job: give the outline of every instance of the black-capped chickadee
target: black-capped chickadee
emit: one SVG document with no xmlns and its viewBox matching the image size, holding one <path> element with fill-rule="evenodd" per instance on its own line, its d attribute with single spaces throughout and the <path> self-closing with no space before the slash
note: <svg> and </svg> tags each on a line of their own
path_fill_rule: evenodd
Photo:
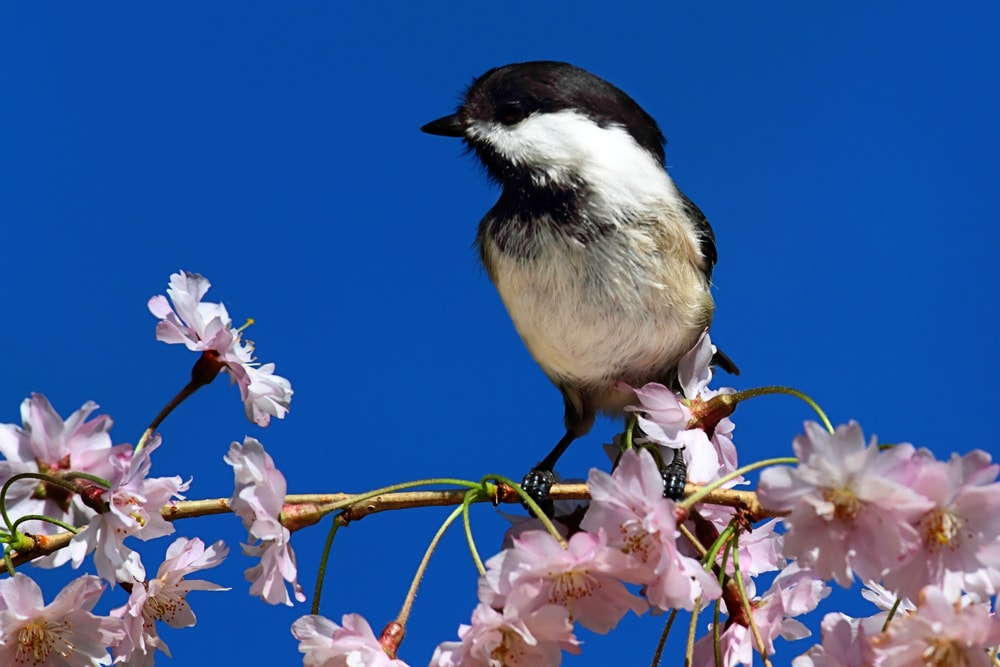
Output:
<svg viewBox="0 0 1000 667">
<path fill-rule="evenodd" d="M 564 396 L 566 435 L 537 468 L 550 471 L 567 445 L 591 429 L 597 412 L 618 415 L 635 396 L 618 383 L 639 387 L 650 382 L 674 383 L 679 358 L 693 347 L 712 321 L 714 304 L 710 291 L 712 270 L 717 258 L 713 232 L 703 213 L 676 186 L 664 168 L 664 138 L 655 120 L 619 88 L 579 68 L 563 62 L 540 61 L 514 64 L 489 70 L 470 85 L 456 113 L 428 123 L 421 130 L 431 134 L 462 138 L 502 189 L 499 199 L 480 222 L 476 241 L 483 263 L 529 352 Z M 737 369 L 723 355 L 715 362 L 733 373 Z"/>
</svg>

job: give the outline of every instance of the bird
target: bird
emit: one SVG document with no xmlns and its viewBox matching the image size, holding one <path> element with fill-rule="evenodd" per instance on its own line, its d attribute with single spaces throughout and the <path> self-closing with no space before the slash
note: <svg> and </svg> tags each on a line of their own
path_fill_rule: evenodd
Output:
<svg viewBox="0 0 1000 667">
<path fill-rule="evenodd" d="M 563 396 L 565 435 L 532 472 L 550 473 L 567 446 L 590 430 L 598 412 L 617 417 L 636 399 L 630 388 L 654 382 L 675 384 L 677 364 L 709 327 L 713 319 L 712 272 L 718 258 L 714 233 L 705 215 L 675 184 L 665 168 L 665 138 L 654 118 L 621 89 L 585 70 L 563 61 L 530 61 L 493 68 L 473 80 L 456 111 L 422 126 L 423 133 L 462 139 L 500 189 L 499 198 L 480 221 L 475 243 L 483 264 L 529 353 Z M 714 363 L 736 374 L 736 366 L 721 352 Z"/>
</svg>

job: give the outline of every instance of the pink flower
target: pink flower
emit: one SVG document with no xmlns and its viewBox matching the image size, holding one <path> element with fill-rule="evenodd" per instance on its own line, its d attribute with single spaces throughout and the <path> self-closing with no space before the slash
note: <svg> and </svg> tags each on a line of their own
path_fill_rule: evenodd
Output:
<svg viewBox="0 0 1000 667">
<path fill-rule="evenodd" d="M 87 553 L 96 550 L 94 560 L 98 573 L 113 586 L 116 581 L 142 581 L 145 577 L 145 571 L 138 554 L 123 545 L 125 537 L 134 536 L 144 541 L 173 533 L 175 529 L 172 523 L 165 520 L 159 509 L 175 498 L 182 498 L 179 492 L 187 489 L 191 481 L 183 482 L 179 476 L 147 479 L 151 466 L 150 454 L 161 444 L 158 434 L 129 460 L 115 459 L 110 488 L 99 495 L 98 500 L 107 504 L 107 511 L 97 514 L 84 529 L 72 538 L 69 548 L 74 567 L 78 567 Z"/>
<path fill-rule="evenodd" d="M 995 593 L 1000 585 L 1000 572 L 990 567 L 981 556 L 1000 540 L 1000 484 L 994 483 L 1000 466 L 991 463 L 991 456 L 979 449 L 960 457 L 954 454 L 949 462 L 933 461 L 928 453 L 921 452 L 917 457 L 922 463 L 912 489 L 932 501 L 934 506 L 915 522 L 920 539 L 918 547 L 903 564 L 892 569 L 885 577 L 886 586 L 914 599 L 925 585 L 940 586 L 947 597 L 957 597 L 964 587 L 975 588 L 987 597 Z"/>
<path fill-rule="evenodd" d="M 513 541 L 514 546 L 501 552 L 486 562 L 487 573 L 480 581 L 480 600 L 493 608 L 515 608 L 523 615 L 549 604 L 561 605 L 568 610 L 571 619 L 596 632 L 605 633 L 611 630 L 629 609 L 640 615 L 646 610 L 646 604 L 627 590 L 620 579 L 633 573 L 635 566 L 620 550 L 609 548 L 603 535 L 580 532 L 571 537 L 565 550 L 547 531 L 527 531 Z"/>
<path fill-rule="evenodd" d="M 639 426 L 650 439 L 660 444 L 677 447 L 685 445 L 685 434 L 691 418 L 690 411 L 669 388 L 659 383 L 648 383 L 642 387 L 632 388 L 639 402 L 639 406 L 627 406 L 625 411 L 636 412 Z"/>
<path fill-rule="evenodd" d="M 686 398 L 693 399 L 697 397 L 706 389 L 711 380 L 713 375 L 711 363 L 718 349 L 712 343 L 708 331 L 705 330 L 693 348 L 682 357 L 678 365 L 678 381 Z"/>
<path fill-rule="evenodd" d="M 71 581 L 56 597 L 51 604 L 45 606 L 41 589 L 32 579 L 22 573 L 0 580 L 0 664 L 7 665 L 61 666 L 80 667 L 112 664 L 107 648 L 124 635 L 119 618 L 94 616 L 90 611 L 96 603 L 104 587 L 97 577 L 87 575 Z"/>
<path fill-rule="evenodd" d="M 161 320 L 156 329 L 157 339 L 170 344 L 182 343 L 190 350 L 209 355 L 211 371 L 206 382 L 220 370 L 229 374 L 233 383 L 238 383 L 248 418 L 261 426 L 267 426 L 272 416 L 283 418 L 288 411 L 293 392 L 288 380 L 274 374 L 274 363 L 259 365 L 253 355 L 254 347 L 252 343 L 243 339 L 241 331 L 232 327 L 232 321 L 224 305 L 201 301 L 211 285 L 207 279 L 197 274 L 181 272 L 170 275 L 170 286 L 167 290 L 170 300 L 161 295 L 153 296 L 147 304 L 152 314 Z"/>
<path fill-rule="evenodd" d="M 406 663 L 401 660 L 390 658 L 380 644 L 367 621 L 359 614 L 345 614 L 342 618 L 342 627 L 324 617 L 316 615 L 309 615 L 298 618 L 292 625 L 292 634 L 300 641 L 299 651 L 304 654 L 303 663 L 304 667 L 406 667 Z"/>
<path fill-rule="evenodd" d="M 873 667 L 882 663 L 877 660 L 862 623 L 841 613 L 828 613 L 822 621 L 822 644 L 812 648 L 805 654 L 794 659 L 792 663 L 793 667 Z"/>
<path fill-rule="evenodd" d="M 94 402 L 87 402 L 64 422 L 42 394 L 34 394 L 21 403 L 22 428 L 12 424 L 0 424 L 0 453 L 7 459 L 0 462 L 0 484 L 17 474 L 29 472 L 61 476 L 72 471 L 84 472 L 106 479 L 114 475 L 113 461 L 131 457 L 131 447 L 125 444 L 112 446 L 109 432 L 113 421 L 105 414 L 87 422 L 87 418 L 99 407 Z M 94 511 L 84 505 L 80 497 L 58 486 L 32 478 L 11 485 L 6 498 L 8 515 L 13 520 L 29 515 L 46 515 L 74 526 L 83 526 L 94 515 Z M 50 522 L 32 522 L 29 529 L 32 533 L 51 535 L 64 529 Z M 65 549 L 35 563 L 49 567 L 61 565 L 69 560 L 70 555 Z"/>
<path fill-rule="evenodd" d="M 640 388 L 626 387 L 635 393 L 641 405 L 626 407 L 626 411 L 637 412 L 637 424 L 646 436 L 637 442 L 652 442 L 673 452 L 662 452 L 665 461 L 670 463 L 674 452 L 682 448 L 688 471 L 688 480 L 697 483 L 709 483 L 737 468 L 737 454 L 731 438 L 734 425 L 728 417 L 716 417 L 711 424 L 703 424 L 693 413 L 697 407 L 703 408 L 704 402 L 721 393 L 732 393 L 732 389 L 710 390 L 706 388 L 712 377 L 711 362 L 717 350 L 705 331 L 695 346 L 680 360 L 677 380 L 682 389 L 682 394 L 676 394 L 662 384 L 650 383 Z M 729 487 L 741 483 L 743 479 L 736 479 L 725 486 Z"/>
<path fill-rule="evenodd" d="M 766 594 L 751 603 L 753 618 L 759 630 L 768 656 L 774 653 L 774 640 L 780 636 L 788 641 L 810 636 L 809 630 L 794 617 L 810 612 L 829 594 L 829 588 L 810 571 L 801 569 L 794 562 L 777 576 Z M 734 623 L 720 635 L 722 653 L 727 656 L 725 665 L 753 665 L 753 652 L 758 648 L 749 627 Z M 695 664 L 714 664 L 713 636 L 710 632 L 695 644 Z"/>
<path fill-rule="evenodd" d="M 874 441 L 866 448 L 861 428 L 855 423 L 840 427 L 831 435 L 816 423 L 806 422 L 806 435 L 796 437 L 793 444 L 800 462 L 797 468 L 782 466 L 769 468 L 761 474 L 758 497 L 767 509 L 791 512 L 784 520 L 788 530 L 785 539 L 785 556 L 798 558 L 803 565 L 813 567 L 822 578 L 833 578 L 844 587 L 849 587 L 854 571 L 863 579 L 879 580 L 888 569 L 897 565 L 918 546 L 918 534 L 910 523 L 929 509 L 932 503 L 907 487 L 915 473 L 912 445 L 902 445 L 880 452 Z"/>
<path fill-rule="evenodd" d="M 174 628 L 193 627 L 197 620 L 186 599 L 188 593 L 193 590 L 215 591 L 228 589 L 204 580 L 185 580 L 184 577 L 196 571 L 219 565 L 228 553 L 228 549 L 221 540 L 206 549 L 201 539 L 178 538 L 167 550 L 166 559 L 160 566 L 156 578 L 146 582 L 134 582 L 127 604 L 112 611 L 111 615 L 124 620 L 125 639 L 115 647 L 114 654 L 119 661 L 127 661 L 131 667 L 153 666 L 156 648 L 170 656 L 169 648 L 157 633 L 155 621 L 161 621 Z"/>
<path fill-rule="evenodd" d="M 243 554 L 261 558 L 261 562 L 245 571 L 245 575 L 252 584 L 250 593 L 270 603 L 293 605 L 284 582 L 291 584 L 296 600 L 303 602 L 306 598 L 297 580 L 297 570 L 294 553 L 289 543 L 291 533 L 280 521 L 286 493 L 286 481 L 260 442 L 248 436 L 242 445 L 234 442 L 224 460 L 234 468 L 236 484 L 234 493 L 230 500 L 230 506 L 243 522 L 254 542 L 243 546 Z"/>
<path fill-rule="evenodd" d="M 871 641 L 886 666 L 930 665 L 943 666 L 988 667 L 993 664 L 986 650 L 1000 642 L 1000 622 L 985 603 L 967 601 L 951 601 L 940 588 L 929 586 L 922 590 L 917 599 L 917 611 L 910 615 L 894 618 L 887 631 L 873 637 Z"/>
<path fill-rule="evenodd" d="M 575 654 L 579 654 L 579 642 L 573 633 L 573 627 L 566 608 L 559 605 L 543 605 L 531 611 L 520 610 L 508 605 L 501 613 L 485 604 L 480 604 L 472 613 L 472 625 L 462 625 L 459 629 L 460 642 L 444 642 L 437 647 L 430 663 L 430 667 L 555 667 L 561 664 L 563 650 Z"/>
<path fill-rule="evenodd" d="M 248 374 L 250 382 L 245 391 L 241 388 L 243 394 L 244 406 L 248 418 L 259 426 L 264 427 L 268 426 L 271 416 L 283 419 L 288 412 L 293 391 L 289 382 L 286 378 L 274 375 L 275 363 L 269 363 L 256 367 L 248 364 L 244 367 Z"/>
<path fill-rule="evenodd" d="M 692 609 L 697 599 L 712 600 L 722 594 L 717 579 L 706 571 L 698 560 L 682 555 L 677 550 L 676 540 L 679 534 L 675 519 L 675 504 L 663 497 L 663 482 L 656 463 L 649 451 L 632 449 L 623 454 L 615 471 L 610 475 L 593 468 L 588 479 L 592 502 L 580 526 L 589 533 L 606 533 L 610 546 L 628 555 L 638 567 L 637 572 L 629 574 L 628 580 L 645 585 L 647 598 L 651 604 L 662 609 L 675 608 Z"/>
</svg>

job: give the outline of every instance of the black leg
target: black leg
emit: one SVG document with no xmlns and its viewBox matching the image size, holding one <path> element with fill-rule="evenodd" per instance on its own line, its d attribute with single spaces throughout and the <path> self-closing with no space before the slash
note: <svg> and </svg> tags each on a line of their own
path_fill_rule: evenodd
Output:
<svg viewBox="0 0 1000 667">
<path fill-rule="evenodd" d="M 522 487 L 525 491 L 542 509 L 545 514 L 551 517 L 554 511 L 554 504 L 549 496 L 551 488 L 556 481 L 554 467 L 557 461 L 577 436 L 571 431 L 567 431 L 550 453 L 523 477 Z"/>
</svg>

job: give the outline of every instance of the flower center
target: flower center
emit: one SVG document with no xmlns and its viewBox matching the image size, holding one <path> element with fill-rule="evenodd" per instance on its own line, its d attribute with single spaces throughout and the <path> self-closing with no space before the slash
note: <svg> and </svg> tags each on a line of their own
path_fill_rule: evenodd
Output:
<svg viewBox="0 0 1000 667">
<path fill-rule="evenodd" d="M 620 530 L 624 545 L 622 549 L 623 553 L 632 555 L 639 559 L 643 564 L 648 564 L 659 555 L 657 548 L 658 542 L 643 526 L 640 520 L 631 519 L 626 521 L 620 526 Z"/>
<path fill-rule="evenodd" d="M 490 657 L 497 662 L 490 664 L 495 664 L 507 666 L 515 666 L 527 662 L 527 657 L 524 648 L 524 641 L 522 637 L 512 630 L 502 628 L 501 633 L 502 638 L 500 643 L 491 652 Z"/>
<path fill-rule="evenodd" d="M 928 647 L 922 654 L 925 665 L 937 667 L 964 667 L 970 665 L 965 650 L 950 640 L 942 637 L 936 637 L 931 639 Z"/>
<path fill-rule="evenodd" d="M 573 618 L 573 601 L 590 596 L 595 589 L 600 587 L 599 582 L 586 570 L 575 570 L 563 573 L 554 578 L 553 585 L 549 595 L 549 602 L 565 607 Z"/>
<path fill-rule="evenodd" d="M 50 654 L 54 651 L 64 658 L 75 651 L 75 646 L 62 636 L 71 633 L 71 629 L 67 623 L 56 624 L 48 622 L 40 617 L 17 631 L 17 647 L 15 659 L 18 664 L 31 664 L 38 665 L 47 663 Z"/>
<path fill-rule="evenodd" d="M 959 534 L 963 522 L 953 514 L 942 509 L 935 509 L 926 516 L 921 523 L 923 537 L 925 544 L 931 547 L 948 545 L 955 541 Z"/>
<path fill-rule="evenodd" d="M 852 521 L 856 518 L 862 507 L 860 502 L 851 489 L 845 488 L 840 489 L 828 489 L 824 491 L 824 499 L 834 505 L 834 515 L 835 519 Z"/>
<path fill-rule="evenodd" d="M 184 595 L 171 595 L 161 593 L 147 597 L 143 605 L 143 611 L 144 615 L 154 619 L 169 623 L 176 615 L 184 599 Z"/>
</svg>

